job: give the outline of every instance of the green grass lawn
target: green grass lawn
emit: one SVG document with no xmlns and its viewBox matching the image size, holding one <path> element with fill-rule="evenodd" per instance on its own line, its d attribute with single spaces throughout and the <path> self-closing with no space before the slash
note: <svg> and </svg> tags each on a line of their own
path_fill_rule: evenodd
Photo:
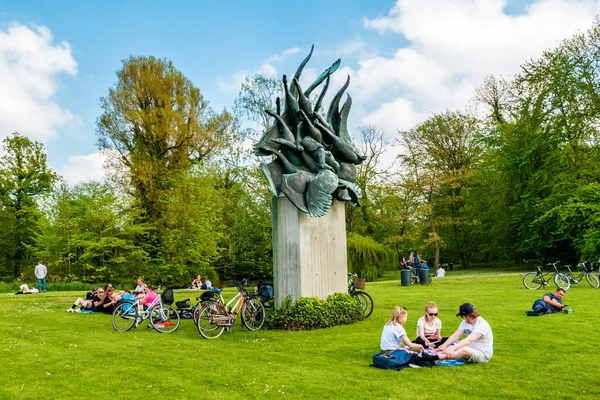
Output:
<svg viewBox="0 0 600 400">
<path fill-rule="evenodd" d="M 183 320 L 179 330 L 171 334 L 160 334 L 143 326 L 125 333 L 113 331 L 109 315 L 65 313 L 80 292 L 61 292 L 26 295 L 0 294 L 0 366 L 0 399 L 27 398 L 110 398 L 119 399 L 208 398 L 213 399 L 268 398 L 451 399 L 596 399 L 600 397 L 598 342 L 600 335 L 600 317 L 596 306 L 600 292 L 584 283 L 569 290 L 563 300 L 575 309 L 572 315 L 560 314 L 526 318 L 525 311 L 545 292 L 525 290 L 521 282 L 522 273 L 488 273 L 463 273 L 437 280 L 432 285 L 401 287 L 398 280 L 368 283 L 366 289 L 376 302 L 372 317 L 357 324 L 307 332 L 260 331 L 251 332 L 238 325 L 215 340 L 206 340 L 199 335 L 191 320 Z M 495 352 L 490 364 L 412 369 L 397 372 L 369 367 L 373 355 L 378 349 L 381 331 L 395 305 L 405 306 L 410 311 L 405 329 L 413 338 L 416 322 L 428 301 L 437 302 L 444 327 L 442 333 L 449 336 L 461 321 L 454 315 L 462 302 L 472 302 L 492 327 L 495 339 Z M 177 301 L 190 296 L 190 292 L 176 292 Z M 228 290 L 226 299 L 235 292 Z"/>
</svg>

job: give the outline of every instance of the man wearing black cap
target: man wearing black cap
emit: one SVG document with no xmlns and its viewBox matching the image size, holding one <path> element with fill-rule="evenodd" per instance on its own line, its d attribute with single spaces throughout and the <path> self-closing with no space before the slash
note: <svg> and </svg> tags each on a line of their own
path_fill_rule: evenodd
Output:
<svg viewBox="0 0 600 400">
<path fill-rule="evenodd" d="M 446 342 L 439 347 L 437 354 L 441 360 L 446 359 L 456 359 L 463 358 L 472 363 L 485 363 L 489 362 L 493 354 L 493 335 L 491 327 L 480 315 L 473 305 L 469 303 L 465 303 L 460 306 L 459 311 L 456 315 L 461 317 L 463 320 L 456 332 L 451 335 Z M 467 337 L 455 344 L 454 343 L 463 336 Z"/>
</svg>

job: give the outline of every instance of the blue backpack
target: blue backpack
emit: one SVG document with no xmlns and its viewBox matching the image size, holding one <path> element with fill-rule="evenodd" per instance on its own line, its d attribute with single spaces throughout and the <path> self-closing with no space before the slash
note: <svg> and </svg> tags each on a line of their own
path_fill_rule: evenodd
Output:
<svg viewBox="0 0 600 400">
<path fill-rule="evenodd" d="M 128 312 L 126 313 L 133 312 L 134 312 L 134 309 L 133 304 L 136 298 L 134 295 L 127 293 L 121 297 L 121 301 L 128 304 L 123 307 L 123 311 Z"/>
<path fill-rule="evenodd" d="M 402 350 L 396 350 L 390 352 L 378 353 L 373 356 L 373 362 L 372 366 L 383 369 L 393 369 L 399 371 L 407 367 L 413 358 L 414 354 L 410 352 Z"/>
</svg>

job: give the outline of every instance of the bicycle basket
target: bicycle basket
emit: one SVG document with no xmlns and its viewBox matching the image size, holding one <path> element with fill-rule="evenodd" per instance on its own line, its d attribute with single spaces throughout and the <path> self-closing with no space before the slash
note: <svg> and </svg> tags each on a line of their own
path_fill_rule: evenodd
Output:
<svg viewBox="0 0 600 400">
<path fill-rule="evenodd" d="M 354 288 L 364 290 L 365 288 L 365 279 L 363 278 L 356 278 L 352 280 L 352 284 Z"/>
<path fill-rule="evenodd" d="M 172 289 L 168 288 L 164 290 L 161 296 L 161 301 L 162 299 L 163 304 L 170 305 L 174 302 L 174 293 Z"/>
</svg>

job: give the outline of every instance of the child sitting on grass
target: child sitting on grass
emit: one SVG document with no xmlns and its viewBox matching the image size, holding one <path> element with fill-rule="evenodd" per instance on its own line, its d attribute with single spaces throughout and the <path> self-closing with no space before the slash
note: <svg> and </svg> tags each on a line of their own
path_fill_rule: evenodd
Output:
<svg viewBox="0 0 600 400">
<path fill-rule="evenodd" d="M 424 349 L 422 345 L 411 342 L 407 335 L 403 325 L 406 323 L 408 314 L 406 308 L 397 306 L 395 306 L 391 318 L 384 327 L 381 336 L 380 347 L 383 353 L 388 353 L 395 350 L 404 349 L 403 343 L 411 349 L 418 351 L 423 351 Z"/>
</svg>

